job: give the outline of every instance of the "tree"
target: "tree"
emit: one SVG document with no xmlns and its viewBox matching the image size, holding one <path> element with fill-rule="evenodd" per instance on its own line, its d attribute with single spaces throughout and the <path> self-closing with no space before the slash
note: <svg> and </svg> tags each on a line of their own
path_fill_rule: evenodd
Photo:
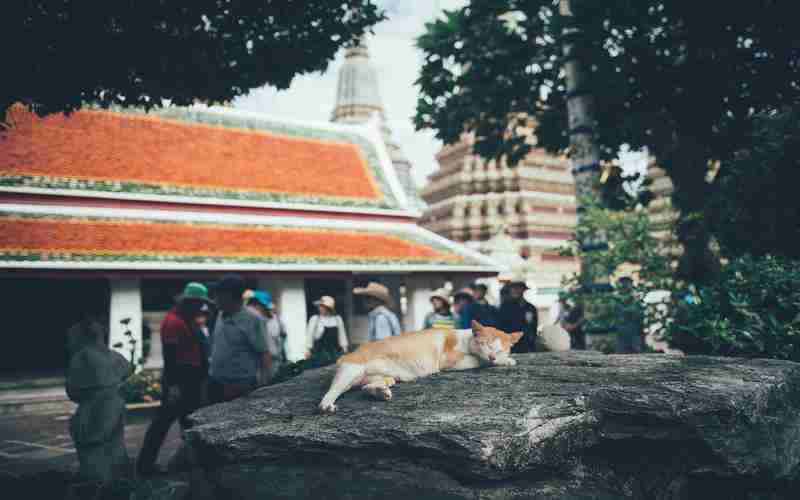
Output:
<svg viewBox="0 0 800 500">
<path fill-rule="evenodd" d="M 623 143 L 635 148 L 646 146 L 674 183 L 673 204 L 681 213 L 676 235 L 683 248 L 678 276 L 691 283 L 711 282 L 718 271 L 718 260 L 710 248 L 709 204 L 721 175 L 707 181 L 711 166 L 721 164 L 722 171 L 737 152 L 752 145 L 753 117 L 795 102 L 800 98 L 800 33 L 795 29 L 790 2 L 763 0 L 729 3 L 723 8 L 713 2 L 646 0 L 571 0 L 573 16 L 560 16 L 553 0 L 472 0 L 464 9 L 448 12 L 444 19 L 431 23 L 418 42 L 426 57 L 418 83 L 423 91 L 417 106 L 416 127 L 433 127 L 444 143 L 454 143 L 465 129 L 476 133 L 476 153 L 489 158 L 504 157 L 513 165 L 532 147 L 517 130 L 523 119 L 535 119 L 538 144 L 553 152 L 564 152 L 568 146 L 566 100 L 577 92 L 592 92 L 596 97 L 596 135 L 602 160 L 612 160 Z M 562 52 L 564 27 L 579 26 L 581 59 L 592 61 L 587 87 L 571 91 L 565 86 L 566 62 Z"/>
<path fill-rule="evenodd" d="M 586 52 L 582 46 L 586 41 L 577 25 L 569 25 L 565 24 L 561 36 L 563 53 L 565 89 L 567 96 L 567 118 L 570 147 L 570 156 L 576 188 L 576 195 L 578 202 L 578 224 L 580 225 L 585 213 L 588 198 L 595 198 L 601 169 L 599 147 L 596 138 L 595 100 L 590 81 L 589 61 L 585 58 Z M 582 259 L 581 264 L 582 287 L 593 291 L 599 284 L 608 284 L 608 275 L 596 267 L 591 265 L 592 259 Z M 589 251 L 601 250 L 607 246 L 604 232 L 583 233 L 579 241 L 582 248 Z M 567 19 L 573 15 L 571 8 L 572 0 L 559 0 L 559 15 Z"/>
<path fill-rule="evenodd" d="M 139 2 L 116 0 L 97 2 L 85 0 L 11 0 L 0 22 L 0 41 L 4 48 L 5 69 L 0 87 L 0 117 L 15 101 L 31 104 L 39 115 L 76 109 L 89 101 L 105 106 L 113 105 L 151 107 L 160 105 L 165 98 L 178 105 L 187 105 L 199 100 L 213 103 L 226 101 L 266 84 L 286 89 L 295 75 L 324 69 L 341 46 L 354 43 L 367 29 L 383 18 L 373 0 L 305 1 L 166 0 Z"/>
<path fill-rule="evenodd" d="M 741 257 L 747 254 L 760 257 L 770 255 L 800 259 L 800 202 L 796 190 L 800 182 L 800 105 L 771 113 L 765 113 L 754 117 L 754 127 L 751 140 L 752 146 L 739 152 L 717 175 L 716 188 L 712 195 L 709 219 L 722 253 L 729 258 Z"/>
</svg>

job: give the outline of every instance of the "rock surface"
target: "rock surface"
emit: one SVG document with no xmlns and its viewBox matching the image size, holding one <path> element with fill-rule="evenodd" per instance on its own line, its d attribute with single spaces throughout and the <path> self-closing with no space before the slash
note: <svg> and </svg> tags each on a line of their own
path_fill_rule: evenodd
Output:
<svg viewBox="0 0 800 500">
<path fill-rule="evenodd" d="M 241 399 L 195 412 L 186 439 L 194 464 L 192 487 L 195 497 L 259 499 L 276 498 L 430 499 L 449 498 L 604 498 L 669 499 L 700 498 L 797 498 L 795 478 L 800 460 L 800 364 L 779 361 L 662 355 L 623 356 L 572 352 L 517 355 L 518 366 L 445 373 L 412 383 L 396 385 L 392 402 L 375 401 L 360 391 L 352 391 L 340 398 L 336 415 L 320 416 L 316 408 L 333 375 L 333 367 L 311 371 L 285 383 L 261 389 Z"/>
</svg>

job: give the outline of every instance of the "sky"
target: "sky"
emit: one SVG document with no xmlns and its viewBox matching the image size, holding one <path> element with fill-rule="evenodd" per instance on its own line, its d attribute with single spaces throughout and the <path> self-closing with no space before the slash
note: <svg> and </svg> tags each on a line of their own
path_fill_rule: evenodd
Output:
<svg viewBox="0 0 800 500">
<path fill-rule="evenodd" d="M 394 137 L 412 163 L 412 174 L 417 185 L 421 187 L 426 183 L 427 177 L 438 168 L 435 155 L 442 146 L 432 130 L 414 131 L 413 120 L 419 88 L 414 85 L 423 61 L 422 53 L 415 46 L 415 39 L 424 32 L 424 25 L 442 15 L 442 11 L 456 9 L 466 4 L 468 0 L 377 0 L 378 4 L 385 9 L 388 19 L 374 26 L 374 35 L 368 36 L 367 43 L 371 61 L 377 72 L 379 88 L 389 126 Z M 329 122 L 335 102 L 338 72 L 344 60 L 344 50 L 340 51 L 324 73 L 315 73 L 296 77 L 289 89 L 281 91 L 268 87 L 254 90 L 233 102 L 234 107 L 275 116 Z M 639 152 L 623 152 L 620 159 L 624 171 L 643 170 L 647 163 L 646 155 Z"/>
<path fill-rule="evenodd" d="M 415 39 L 424 32 L 424 25 L 438 17 L 443 10 L 457 8 L 465 4 L 466 0 L 383 0 L 377 2 L 385 9 L 388 19 L 374 27 L 374 35 L 366 38 L 371 61 L 377 72 L 380 91 L 388 122 L 394 137 L 408 157 L 413 166 L 412 172 L 418 187 L 425 184 L 427 176 L 437 169 L 435 155 L 442 145 L 431 130 L 415 131 L 412 121 L 415 111 L 418 89 L 414 84 L 422 63 L 422 53 L 415 46 Z M 233 102 L 234 107 L 275 116 L 318 121 L 329 121 L 335 102 L 338 71 L 344 61 L 344 51 L 340 50 L 337 56 L 324 73 L 317 73 L 296 77 L 289 89 L 281 91 L 268 87 L 254 90 Z"/>
</svg>

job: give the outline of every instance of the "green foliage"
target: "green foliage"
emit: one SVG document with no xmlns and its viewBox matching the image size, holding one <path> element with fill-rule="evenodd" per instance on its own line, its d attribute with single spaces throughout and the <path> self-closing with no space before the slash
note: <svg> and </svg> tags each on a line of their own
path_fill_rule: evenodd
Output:
<svg viewBox="0 0 800 500">
<path fill-rule="evenodd" d="M 122 393 L 123 397 L 127 403 L 147 403 L 161 400 L 162 394 L 162 390 L 160 377 L 158 373 L 150 370 L 143 370 L 131 375 L 122 388 Z"/>
<path fill-rule="evenodd" d="M 226 102 L 264 84 L 286 89 L 295 75 L 324 70 L 341 46 L 351 44 L 369 28 L 384 17 L 372 0 L 301 0 L 233 2 L 229 0 L 188 0 L 133 2 L 118 0 L 95 2 L 72 0 L 9 0 L 0 19 L 0 46 L 15 49 L 5 51 L 0 117 L 13 102 L 31 103 L 38 114 L 75 110 L 85 102 L 111 105 L 151 107 L 160 106 L 165 98 L 177 105 L 187 105 L 199 100 L 211 103 Z"/>
<path fill-rule="evenodd" d="M 585 310 L 585 331 L 614 332 L 619 320 L 632 314 L 643 315 L 643 330 L 659 332 L 667 320 L 669 309 L 664 299 L 657 299 L 674 286 L 673 270 L 674 264 L 664 243 L 653 236 L 654 228 L 648 212 L 641 206 L 626 210 L 618 211 L 605 208 L 598 200 L 587 200 L 588 205 L 574 236 L 560 252 L 564 255 L 579 256 L 583 264 L 580 273 L 571 275 L 564 280 L 565 296 L 571 304 L 582 303 Z M 616 287 L 609 291 L 588 291 L 584 285 L 598 282 L 602 276 L 626 275 L 635 278 L 635 283 L 629 291 Z M 608 247 L 585 249 L 579 242 L 595 234 L 604 235 Z M 609 345 L 599 349 L 613 353 L 616 345 Z M 596 272 L 596 276 L 588 276 L 589 269 Z"/>
<path fill-rule="evenodd" d="M 477 132 L 477 150 L 484 156 L 518 158 L 532 146 L 513 133 L 520 113 L 536 119 L 539 144 L 554 152 L 562 152 L 568 145 L 562 49 L 564 28 L 577 29 L 570 36 L 584 61 L 590 61 L 591 88 L 581 89 L 597 96 L 597 137 L 606 160 L 614 159 L 621 145 L 648 146 L 664 168 L 683 168 L 673 164 L 677 138 L 691 132 L 705 159 L 726 159 L 747 143 L 747 132 L 751 130 L 753 112 L 768 111 L 784 103 L 794 103 L 800 96 L 799 36 L 788 4 L 766 0 L 734 3 L 721 10 L 717 5 L 687 1 L 629 0 L 611 2 L 572 0 L 573 20 L 560 16 L 553 0 L 513 0 L 506 2 L 472 0 L 464 9 L 448 12 L 445 18 L 429 24 L 417 43 L 426 55 L 418 82 L 422 90 L 415 121 L 418 128 L 431 127 L 446 144 L 457 141 L 465 128 Z"/>
<path fill-rule="evenodd" d="M 427 26 L 426 33 L 417 40 L 426 57 L 417 83 L 422 87 L 415 120 L 416 128 L 433 128 L 444 143 L 455 143 L 466 130 L 476 133 L 475 152 L 487 158 L 505 157 L 511 165 L 522 158 L 532 145 L 525 140 L 523 123 L 535 122 L 538 146 L 562 154 L 569 145 L 563 48 L 565 40 L 574 44 L 576 57 L 585 65 L 587 86 L 577 90 L 595 96 L 595 138 L 603 159 L 612 160 L 624 143 L 635 149 L 645 146 L 674 182 L 673 205 L 683 214 L 706 214 L 714 186 L 705 180 L 713 161 L 725 162 L 753 143 L 753 116 L 800 101 L 800 33 L 795 26 L 792 3 L 763 0 L 727 3 L 723 9 L 713 2 L 646 0 L 569 0 L 574 17 L 561 16 L 554 0 L 471 0 L 468 5 Z M 700 283 L 713 279 L 717 263 L 708 249 L 712 228 L 707 217 L 679 223 L 677 234 L 685 249 L 681 267 L 683 278 Z"/>
<path fill-rule="evenodd" d="M 687 353 L 731 356 L 762 357 L 800 361 L 800 268 L 797 261 L 770 256 L 758 257 L 743 256 L 733 260 L 725 266 L 718 282 L 698 289 L 694 292 L 698 303 L 690 304 L 683 300 L 676 300 L 672 319 L 664 335 L 671 345 Z"/>
<path fill-rule="evenodd" d="M 739 152 L 734 159 L 726 163 L 715 180 L 716 187 L 711 204 L 711 226 L 724 255 L 734 257 L 749 253 L 753 255 L 780 255 L 796 259 L 800 258 L 800 223 L 800 197 L 796 193 L 800 180 L 800 105 L 774 112 L 756 115 L 751 147 Z"/>
<path fill-rule="evenodd" d="M 310 358 L 301 360 L 293 363 L 287 363 L 282 365 L 270 382 L 270 385 L 283 382 L 300 375 L 303 371 L 317 367 L 324 367 L 335 363 L 339 356 L 323 351 L 315 351 Z"/>
<path fill-rule="evenodd" d="M 130 350 L 130 359 L 132 368 L 132 372 L 130 376 L 123 385 L 120 392 L 127 403 L 132 403 L 153 402 L 161 399 L 162 391 L 160 378 L 154 371 L 143 371 L 142 366 L 145 358 L 135 359 L 136 347 L 137 342 L 129 328 L 130 318 L 125 318 L 120 321 L 121 326 L 126 330 L 122 334 L 127 340 L 124 342 L 119 342 L 113 345 L 114 348 L 121 348 L 127 343 Z"/>
</svg>

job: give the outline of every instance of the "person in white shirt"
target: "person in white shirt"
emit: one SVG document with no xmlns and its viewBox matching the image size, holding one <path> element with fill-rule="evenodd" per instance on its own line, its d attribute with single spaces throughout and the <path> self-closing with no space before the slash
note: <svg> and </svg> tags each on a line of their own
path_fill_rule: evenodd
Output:
<svg viewBox="0 0 800 500">
<path fill-rule="evenodd" d="M 306 337 L 306 359 L 313 358 L 315 366 L 323 366 L 335 362 L 339 355 L 347 352 L 349 345 L 343 319 L 336 313 L 334 297 L 324 296 L 313 303 L 318 307 L 319 313 L 310 318 L 307 326 Z"/>
</svg>

